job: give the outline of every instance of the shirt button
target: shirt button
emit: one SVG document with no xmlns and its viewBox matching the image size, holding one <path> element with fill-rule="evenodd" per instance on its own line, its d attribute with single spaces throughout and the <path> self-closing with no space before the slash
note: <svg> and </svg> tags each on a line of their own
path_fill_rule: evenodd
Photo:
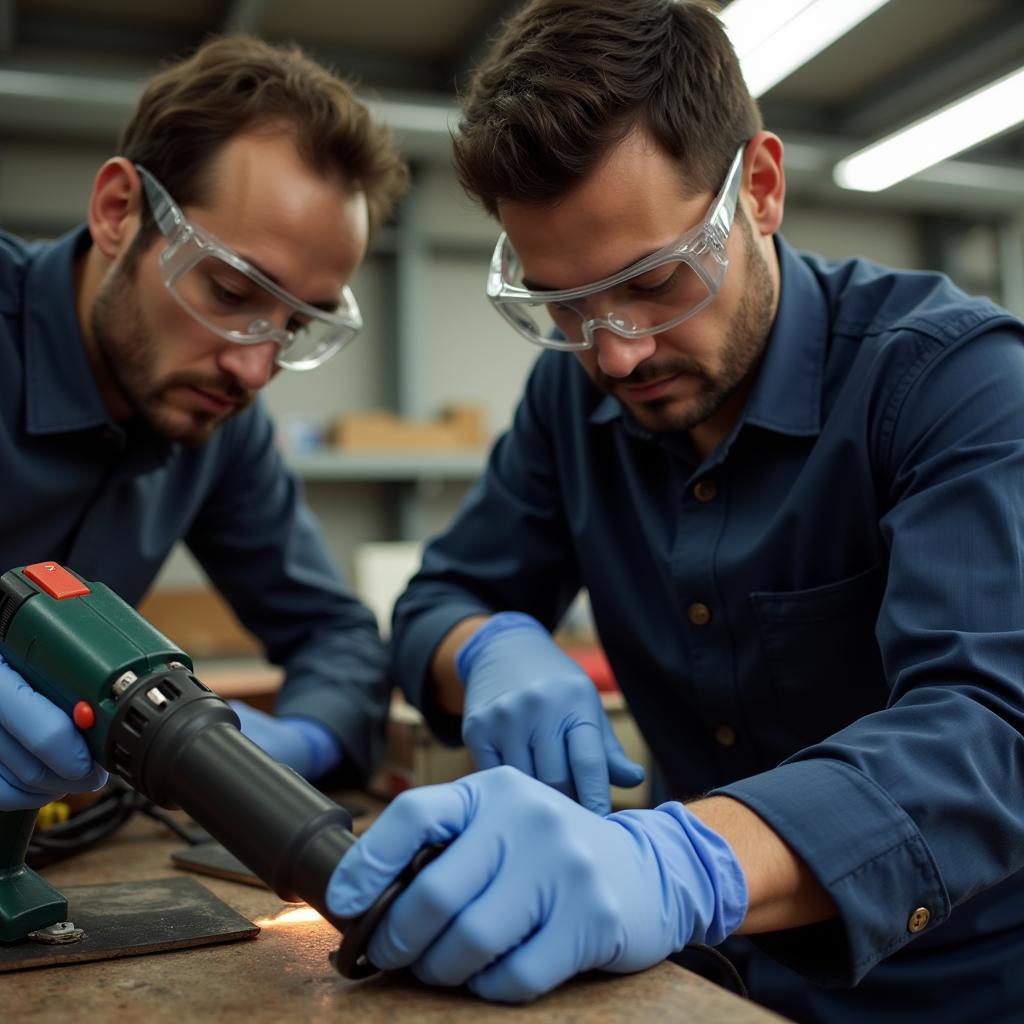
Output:
<svg viewBox="0 0 1024 1024">
<path fill-rule="evenodd" d="M 705 479 L 697 482 L 693 488 L 693 494 L 696 500 L 703 503 L 707 503 L 712 501 L 716 498 L 718 493 L 716 484 L 712 480 Z"/>
<path fill-rule="evenodd" d="M 709 608 L 704 603 L 696 602 L 690 605 L 688 609 L 688 617 L 691 623 L 695 625 L 702 626 L 707 625 L 711 619 L 711 613 Z"/>
<path fill-rule="evenodd" d="M 930 911 L 924 907 L 919 907 L 914 910 L 909 919 L 907 927 L 909 932 L 916 934 L 925 929 L 930 921 Z"/>
<path fill-rule="evenodd" d="M 714 731 L 714 739 L 721 747 L 731 747 L 737 742 L 737 735 L 735 729 L 727 725 L 719 725 Z"/>
</svg>

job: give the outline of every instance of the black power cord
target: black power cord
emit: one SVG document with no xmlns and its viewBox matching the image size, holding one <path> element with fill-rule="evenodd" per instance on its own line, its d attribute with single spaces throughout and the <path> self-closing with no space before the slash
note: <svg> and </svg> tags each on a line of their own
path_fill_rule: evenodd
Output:
<svg viewBox="0 0 1024 1024">
<path fill-rule="evenodd" d="M 710 945 L 698 943 L 686 945 L 686 950 L 704 954 L 717 961 L 720 967 L 735 987 L 737 994 L 743 998 L 749 998 L 749 992 L 737 968 L 728 957 L 716 948 Z"/>
<path fill-rule="evenodd" d="M 140 813 L 162 824 L 191 847 L 211 840 L 210 834 L 196 824 L 187 825 L 133 789 L 117 776 L 111 775 L 105 788 L 97 800 L 65 821 L 34 831 L 27 850 L 26 863 L 33 868 L 39 868 L 81 853 L 113 834 L 135 814 Z M 369 812 L 359 804 L 345 804 L 345 808 L 354 819 Z"/>
<path fill-rule="evenodd" d="M 102 795 L 93 803 L 64 821 L 34 832 L 27 849 L 26 862 L 32 868 L 42 867 L 81 853 L 113 834 L 135 814 L 140 813 L 161 823 L 191 846 L 208 839 L 209 835 L 200 829 L 187 827 L 116 777 L 112 775 Z"/>
</svg>

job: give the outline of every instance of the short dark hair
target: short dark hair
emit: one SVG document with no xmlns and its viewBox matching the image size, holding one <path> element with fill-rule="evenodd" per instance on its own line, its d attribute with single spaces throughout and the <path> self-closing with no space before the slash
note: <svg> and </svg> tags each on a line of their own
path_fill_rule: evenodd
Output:
<svg viewBox="0 0 1024 1024">
<path fill-rule="evenodd" d="M 463 115 L 455 142 L 455 163 L 460 182 L 493 215 L 503 199 L 541 204 L 555 201 L 586 177 L 609 151 L 637 127 L 643 127 L 668 155 L 678 160 L 686 187 L 693 193 L 718 190 L 738 147 L 762 128 L 760 113 L 744 82 L 734 50 L 710 4 L 696 0 L 533 0 L 510 18 L 485 59 L 474 71 L 462 102 Z"/>
<path fill-rule="evenodd" d="M 121 138 L 119 153 L 153 173 L 181 206 L 201 200 L 209 189 L 208 171 L 214 156 L 229 139 L 247 131 L 279 129 L 291 135 L 303 160 L 316 171 L 362 189 L 367 200 L 371 230 L 379 227 L 408 183 L 408 169 L 395 150 L 390 131 L 372 118 L 349 84 L 294 46 L 275 46 L 251 36 L 231 35 L 211 38 L 186 59 L 167 66 L 149 81 Z"/>
</svg>

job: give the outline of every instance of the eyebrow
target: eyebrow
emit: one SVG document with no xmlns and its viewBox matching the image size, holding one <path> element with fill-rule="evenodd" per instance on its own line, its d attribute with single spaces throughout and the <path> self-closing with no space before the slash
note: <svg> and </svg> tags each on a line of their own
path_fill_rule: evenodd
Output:
<svg viewBox="0 0 1024 1024">
<path fill-rule="evenodd" d="M 249 265 L 271 281 L 284 292 L 308 306 L 330 313 L 338 308 L 341 292 L 339 288 L 338 297 L 333 299 L 309 301 L 293 294 L 274 274 L 244 253 L 237 250 L 232 249 L 237 255 Z"/>
<path fill-rule="evenodd" d="M 617 275 L 637 265 L 650 256 L 659 251 L 659 249 L 655 248 L 624 264 L 621 268 L 603 276 L 600 280 Z M 561 291 L 566 289 L 556 289 L 530 278 L 524 277 L 521 284 L 528 290 L 541 292 L 548 291 Z"/>
<path fill-rule="evenodd" d="M 220 244 L 226 247 L 237 256 L 272 282 L 285 293 L 311 307 L 327 313 L 333 313 L 339 306 L 343 289 L 339 289 L 338 295 L 332 299 L 308 301 L 292 293 L 277 276 L 248 255 L 223 242 L 215 236 L 211 237 Z M 195 224 L 174 198 L 166 194 L 173 207 L 186 222 Z M 160 189 L 167 193 L 161 184 Z"/>
</svg>

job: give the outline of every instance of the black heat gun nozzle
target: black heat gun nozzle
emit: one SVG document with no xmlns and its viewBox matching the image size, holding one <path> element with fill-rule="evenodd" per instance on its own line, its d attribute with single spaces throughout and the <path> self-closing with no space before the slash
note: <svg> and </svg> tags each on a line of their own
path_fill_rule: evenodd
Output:
<svg viewBox="0 0 1024 1024">
<path fill-rule="evenodd" d="M 239 731 L 237 717 L 228 704 L 201 683 L 186 667 L 176 667 L 140 679 L 120 696 L 108 739 L 107 766 L 160 806 L 183 809 L 283 899 L 308 903 L 343 933 L 342 943 L 331 958 L 339 972 L 349 978 L 367 977 L 377 971 L 365 955 L 366 946 L 380 918 L 418 870 L 438 853 L 438 847 L 425 848 L 368 911 L 353 920 L 333 916 L 326 905 L 326 888 L 336 865 L 356 840 L 348 813 L 287 766 L 272 759 Z"/>
</svg>

